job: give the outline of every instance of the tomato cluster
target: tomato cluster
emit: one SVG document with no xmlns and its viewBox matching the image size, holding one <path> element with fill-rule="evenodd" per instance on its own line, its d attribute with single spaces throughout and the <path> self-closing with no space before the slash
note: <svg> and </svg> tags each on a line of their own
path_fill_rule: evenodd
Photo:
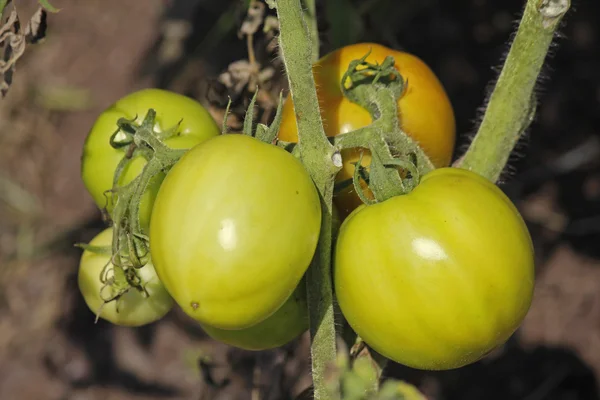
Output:
<svg viewBox="0 0 600 400">
<path fill-rule="evenodd" d="M 98 205 L 110 215 L 118 202 L 113 186 L 116 169 L 128 150 L 111 146 L 111 139 L 119 136 L 118 120 L 123 118 L 140 124 L 149 108 L 157 110 L 154 130 L 158 138 L 171 130 L 163 141 L 169 148 L 190 149 L 167 174 L 161 173 L 152 178 L 141 199 L 139 218 L 142 231 L 150 236 L 151 256 L 142 268 L 116 263 L 111 253 L 113 228 L 106 229 L 91 241 L 82 255 L 79 272 L 79 287 L 89 308 L 99 317 L 118 325 L 139 326 L 161 319 L 176 303 L 202 326 L 209 335 L 224 342 L 246 349 L 261 350 L 283 345 L 308 329 L 306 287 L 303 277 L 315 251 L 319 237 L 321 214 L 319 195 L 310 177 L 299 160 L 281 148 L 264 143 L 253 137 L 236 134 L 220 135 L 216 123 L 204 107 L 192 99 L 165 90 L 147 89 L 126 96 L 107 109 L 94 124 L 85 143 L 82 160 L 82 176 L 86 187 Z M 149 161 L 139 155 L 132 158 L 120 175 L 117 186 L 125 186 L 137 178 Z"/>
<path fill-rule="evenodd" d="M 150 254 L 136 255 L 131 263 L 123 263 L 121 255 L 115 258 L 113 227 L 102 232 L 84 249 L 79 270 L 79 284 L 87 305 L 98 316 L 118 325 L 138 326 L 161 319 L 175 304 L 202 326 L 209 336 L 228 344 L 250 350 L 262 350 L 283 345 L 308 330 L 308 318 L 305 274 L 318 246 L 322 219 L 320 196 L 302 162 L 283 148 L 244 134 L 220 134 L 215 121 L 199 103 L 182 95 L 150 88 L 124 97 L 103 113 L 95 123 L 84 146 L 82 177 L 93 198 L 110 215 L 121 206 L 117 189 L 135 180 L 151 161 L 138 153 L 120 174 L 114 175 L 128 151 L 145 144 L 136 142 L 127 147 L 113 146 L 112 141 L 124 127 L 115 123 L 120 117 L 140 124 L 149 108 L 157 110 L 154 133 L 170 149 L 187 149 L 175 163 L 153 177 L 144 190 L 137 216 L 141 232 L 126 232 L 127 239 L 146 240 Z M 322 58 L 313 68 L 326 134 L 332 137 L 371 124 L 371 115 L 342 95 L 341 79 L 349 63 L 370 51 L 368 62 L 382 62 L 386 56 L 394 56 L 396 68 L 408 84 L 397 104 L 402 130 L 418 142 L 437 169 L 424 175 L 411 192 L 369 205 L 363 204 L 351 188 L 343 188 L 334 195 L 334 261 L 332 271 L 335 293 L 342 312 L 350 327 L 371 347 L 392 360 L 420 369 L 451 369 L 474 362 L 508 339 L 523 319 L 531 303 L 534 276 L 532 243 L 527 228 L 515 207 L 497 186 L 473 172 L 449 167 L 455 140 L 454 114 L 449 100 L 434 73 L 417 57 L 373 44 L 360 44 L 343 48 Z M 292 98 L 287 99 L 277 140 L 292 142 L 298 141 Z M 344 167 L 335 179 L 339 182 L 352 178 L 359 150 L 353 149 L 342 152 Z"/>
</svg>

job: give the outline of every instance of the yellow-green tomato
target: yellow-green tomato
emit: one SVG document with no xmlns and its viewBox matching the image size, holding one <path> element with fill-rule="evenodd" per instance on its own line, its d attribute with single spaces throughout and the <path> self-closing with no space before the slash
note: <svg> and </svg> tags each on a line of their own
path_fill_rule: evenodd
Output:
<svg viewBox="0 0 600 400">
<path fill-rule="evenodd" d="M 103 299 L 112 297 L 113 287 L 105 285 L 100 279 L 102 273 L 105 267 L 109 262 L 110 256 L 85 250 L 82 255 L 78 273 L 78 284 L 86 304 L 96 316 L 100 310 L 99 317 L 117 325 L 128 326 L 142 326 L 158 320 L 168 313 L 174 307 L 174 302 L 159 279 L 151 262 L 137 270 L 138 277 L 142 279 L 147 295 L 142 291 L 132 287 L 117 300 L 105 303 Z M 108 228 L 97 235 L 89 244 L 93 246 L 110 246 L 112 241 L 112 228 Z M 114 272 L 109 270 L 107 274 L 108 278 L 114 277 Z"/>
<path fill-rule="evenodd" d="M 158 274 L 169 292 L 186 313 L 201 323 L 222 329 L 244 329 L 263 321 L 281 307 L 295 289 L 308 267 L 317 245 L 320 227 L 321 211 L 318 193 L 310 177 L 299 160 L 282 149 L 249 136 L 237 134 L 227 134 L 210 139 L 187 152 L 168 173 L 158 193 L 153 210 L 150 228 L 150 243 L 152 258 Z"/>
<path fill-rule="evenodd" d="M 110 137 L 118 130 L 117 121 L 121 118 L 132 119 L 137 117 L 136 122 L 141 123 L 150 108 L 156 110 L 156 124 L 154 128 L 157 133 L 176 128 L 177 134 L 165 140 L 165 144 L 174 149 L 188 149 L 203 141 L 220 133 L 218 126 L 207 110 L 198 102 L 181 94 L 159 89 L 145 89 L 130 94 L 122 98 L 105 110 L 97 119 L 91 129 L 84 144 L 81 168 L 82 177 L 85 185 L 98 207 L 105 208 L 111 213 L 114 204 L 107 199 L 107 191 L 112 188 L 115 169 L 124 156 L 127 148 L 115 149 L 110 144 Z M 153 201 L 165 175 L 161 174 L 154 178 L 142 198 L 139 216 L 142 230 L 147 233 Z M 139 155 L 133 159 L 122 173 L 119 185 L 127 184 L 140 174 L 147 161 Z"/>
<path fill-rule="evenodd" d="M 282 306 L 273 314 L 265 320 L 251 327 L 239 330 L 227 330 L 215 328 L 207 325 L 202 325 L 205 332 L 211 337 L 226 344 L 247 350 L 258 351 L 270 349 L 282 346 L 288 343 L 303 333 L 308 329 L 308 318 L 305 280 L 303 279 L 294 292 Z"/>
<path fill-rule="evenodd" d="M 342 225 L 336 246 L 334 272 L 335 291 L 341 309 L 349 324 L 365 342 L 383 355 L 397 362 L 414 368 L 436 370 L 457 368 L 476 361 L 507 340 L 522 322 L 531 304 L 534 285 L 534 262 L 532 242 L 527 228 L 517 209 L 498 187 L 475 173 L 458 168 L 441 168 L 425 175 L 418 186 L 411 192 L 371 206 L 362 206 L 355 210 Z"/>
</svg>

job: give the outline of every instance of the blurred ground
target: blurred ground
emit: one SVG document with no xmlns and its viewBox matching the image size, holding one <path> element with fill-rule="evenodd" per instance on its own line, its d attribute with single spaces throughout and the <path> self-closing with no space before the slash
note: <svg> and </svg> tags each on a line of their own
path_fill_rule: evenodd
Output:
<svg viewBox="0 0 600 400">
<path fill-rule="evenodd" d="M 137 330 L 116 328 L 101 322 L 96 325 L 77 291 L 75 277 L 79 253 L 71 244 L 91 239 L 102 227 L 100 216 L 84 188 L 79 175 L 80 149 L 93 120 L 107 105 L 128 92 L 146 86 L 163 86 L 206 100 L 207 93 L 215 101 L 225 89 L 211 82 L 232 62 L 247 57 L 245 44 L 236 33 L 244 13 L 241 2 L 197 0 L 144 1 L 56 0 L 60 13 L 49 16 L 48 37 L 43 44 L 31 46 L 18 64 L 13 86 L 0 105 L 0 400 L 225 399 L 251 399 L 253 389 L 263 388 L 263 399 L 289 399 L 308 385 L 306 337 L 284 349 L 258 355 L 231 349 L 212 341 L 177 311 L 155 325 Z M 598 378 L 600 374 L 600 129 L 600 3 L 579 1 L 574 4 L 539 89 L 541 103 L 537 118 L 502 185 L 522 211 L 531 229 L 537 252 L 537 284 L 534 305 L 516 337 L 488 359 L 460 370 L 441 373 L 423 373 L 393 365 L 386 373 L 416 383 L 432 400 L 514 399 L 598 399 Z M 519 1 L 360 0 L 320 2 L 323 53 L 348 42 L 375 41 L 420 55 L 439 75 L 454 103 L 462 146 L 474 128 L 488 81 L 492 80 L 523 2 Z M 259 60 L 275 60 L 258 39 Z M 25 17 L 34 11 L 35 3 L 17 5 Z M 241 110 L 247 99 L 242 93 L 236 103 Z M 222 115 L 216 106 L 212 108 L 216 119 Z M 189 35 L 181 42 L 176 38 L 188 31 Z"/>
</svg>

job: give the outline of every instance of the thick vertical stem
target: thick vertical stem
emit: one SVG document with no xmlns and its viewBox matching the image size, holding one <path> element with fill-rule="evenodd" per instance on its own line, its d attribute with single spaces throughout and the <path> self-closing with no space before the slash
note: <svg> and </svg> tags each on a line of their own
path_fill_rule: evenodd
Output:
<svg viewBox="0 0 600 400">
<path fill-rule="evenodd" d="M 312 63 L 318 61 L 319 57 L 320 42 L 319 37 L 317 16 L 316 7 L 316 0 L 306 0 L 304 1 L 306 9 L 305 15 L 306 17 L 306 22 L 310 33 L 312 53 Z"/>
<path fill-rule="evenodd" d="M 562 18 L 570 6 L 570 0 L 528 0 L 517 32 L 495 87 L 491 95 L 479 130 L 463 159 L 458 163 L 459 167 L 475 171 L 493 182 L 497 181 L 513 149 L 520 137 L 531 121 L 534 114 L 535 102 L 533 98 L 535 85 L 556 30 Z"/>
<path fill-rule="evenodd" d="M 316 255 L 308 271 L 307 284 L 311 339 L 312 372 L 315 400 L 321 400 L 339 396 L 330 392 L 325 376 L 327 367 L 336 361 L 336 336 L 335 332 L 331 270 L 332 201 L 334 177 L 341 167 L 341 159 L 325 136 L 319 110 L 317 94 L 312 69 L 313 48 L 308 28 L 303 18 L 301 0 L 277 0 L 276 4 L 280 25 L 280 44 L 282 56 L 286 66 L 290 88 L 290 94 L 293 98 L 299 137 L 300 156 L 321 195 L 323 215 L 320 239 Z"/>
</svg>

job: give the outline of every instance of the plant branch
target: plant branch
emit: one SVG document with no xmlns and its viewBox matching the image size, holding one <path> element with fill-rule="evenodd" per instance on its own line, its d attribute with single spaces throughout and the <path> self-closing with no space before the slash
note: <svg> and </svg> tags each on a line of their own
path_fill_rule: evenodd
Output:
<svg viewBox="0 0 600 400">
<path fill-rule="evenodd" d="M 311 351 L 314 399 L 321 400 L 330 398 L 329 386 L 326 380 L 326 369 L 336 362 L 336 335 L 335 331 L 331 269 L 332 227 L 332 201 L 334 177 L 341 168 L 341 158 L 326 137 L 321 120 L 312 68 L 313 53 L 314 49 L 309 30 L 303 18 L 301 0 L 278 0 L 269 4 L 276 3 L 277 11 L 280 24 L 280 45 L 282 57 L 285 62 L 299 135 L 298 148 L 300 157 L 321 195 L 322 207 L 322 224 L 317 252 L 307 273 L 307 284 L 311 341 Z"/>
<path fill-rule="evenodd" d="M 535 108 L 534 88 L 556 30 L 562 18 L 570 6 L 570 0 L 528 0 L 518 29 L 497 82 L 489 100 L 482 122 L 476 135 L 467 152 L 456 166 L 475 171 L 494 182 L 498 180 L 516 144 L 533 119 Z"/>
<path fill-rule="evenodd" d="M 340 134 L 332 138 L 334 145 L 341 150 L 343 149 L 354 148 L 365 146 L 365 144 L 368 144 L 372 137 L 376 137 L 377 133 L 377 127 L 375 126 L 376 122 L 367 126 L 342 134 Z"/>
<path fill-rule="evenodd" d="M 369 126 L 339 135 L 334 139 L 334 143 L 342 148 L 357 147 L 371 147 L 373 143 L 382 139 L 389 148 L 385 153 L 391 152 L 395 156 L 405 157 L 410 154 L 414 156 L 419 172 L 422 176 L 434 168 L 433 164 L 420 146 L 405 132 L 400 127 L 400 120 L 398 114 L 398 100 L 406 88 L 406 83 L 400 73 L 395 67 L 394 59 L 389 55 L 381 64 L 372 64 L 366 61 L 367 53 L 362 58 L 351 62 L 341 82 L 341 86 L 345 97 L 364 108 L 370 113 L 373 121 Z M 348 87 L 348 82 L 352 84 Z"/>
<path fill-rule="evenodd" d="M 320 44 L 319 37 L 317 16 L 316 9 L 316 0 L 304 0 L 305 6 L 305 17 L 308 28 L 310 33 L 310 37 L 312 45 L 312 63 L 318 61 L 319 57 L 319 50 Z"/>
</svg>

